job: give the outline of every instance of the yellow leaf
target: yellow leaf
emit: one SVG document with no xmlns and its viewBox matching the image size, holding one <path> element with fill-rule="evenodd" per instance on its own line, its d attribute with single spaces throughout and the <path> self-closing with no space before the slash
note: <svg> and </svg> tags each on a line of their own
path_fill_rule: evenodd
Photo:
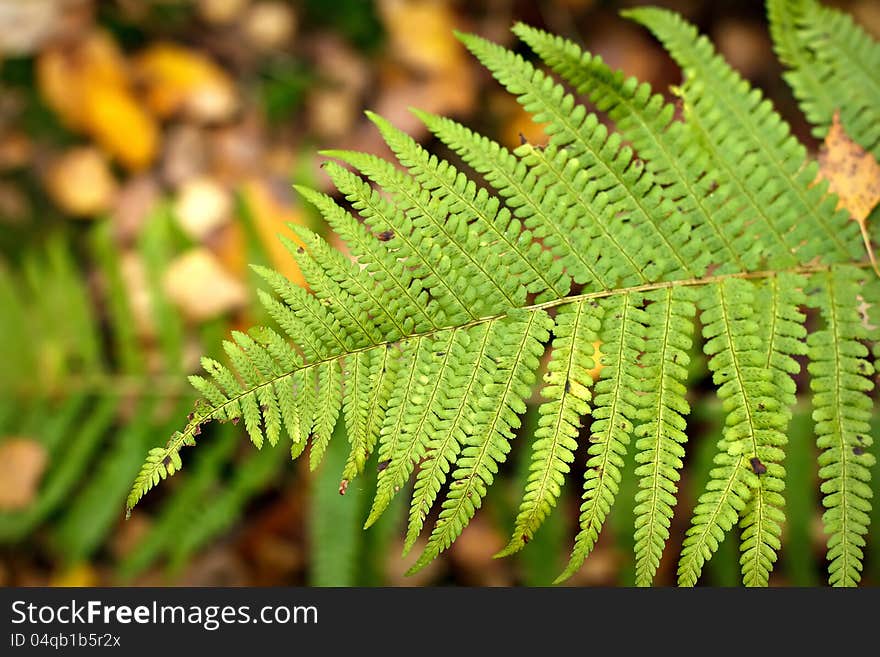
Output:
<svg viewBox="0 0 880 657">
<path fill-rule="evenodd" d="M 126 65 L 122 54 L 116 44 L 108 34 L 102 31 L 93 31 L 72 45 L 58 45 L 42 50 L 36 62 L 38 88 L 47 105 L 57 113 L 64 124 L 74 129 L 84 129 L 86 124 L 86 110 L 83 103 L 86 88 L 90 83 L 125 88 L 127 84 Z"/>
<path fill-rule="evenodd" d="M 49 48 L 42 53 L 37 62 L 37 77 L 39 90 L 46 103 L 58 114 L 62 122 L 72 129 L 90 135 L 111 156 L 130 169 L 139 170 L 151 165 L 158 149 L 159 133 L 158 126 L 133 95 L 129 84 L 127 65 L 118 47 L 109 35 L 99 30 L 87 35 L 73 46 Z"/>
<path fill-rule="evenodd" d="M 130 170 L 138 171 L 146 168 L 154 161 L 159 145 L 159 129 L 152 117 L 144 111 L 132 95 L 124 88 L 100 84 L 90 84 L 87 88 L 84 101 L 86 112 L 87 129 L 99 145 Z"/>
<path fill-rule="evenodd" d="M 136 75 L 145 87 L 145 101 L 150 110 L 159 117 L 165 118 L 183 111 L 195 119 L 208 122 L 225 120 L 237 110 L 238 102 L 233 83 L 224 71 L 205 55 L 176 44 L 168 43 L 157 43 L 150 46 L 135 59 Z"/>
<path fill-rule="evenodd" d="M 832 123 L 818 157 L 820 168 L 819 175 L 829 181 L 829 190 L 839 196 L 838 209 L 842 208 L 848 211 L 851 217 L 859 224 L 868 253 L 876 271 L 878 269 L 870 242 L 866 225 L 866 220 L 880 200 L 880 167 L 874 157 L 848 136 L 840 122 L 839 112 L 835 112 Z"/>
</svg>

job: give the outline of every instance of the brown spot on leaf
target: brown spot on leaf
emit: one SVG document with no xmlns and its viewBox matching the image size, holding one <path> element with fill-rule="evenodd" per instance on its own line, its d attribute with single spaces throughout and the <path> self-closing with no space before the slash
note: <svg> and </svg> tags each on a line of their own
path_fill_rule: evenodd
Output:
<svg viewBox="0 0 880 657">
<path fill-rule="evenodd" d="M 385 242 L 389 241 L 394 238 L 395 234 L 394 231 L 389 229 L 381 232 L 376 236 L 379 241 Z"/>
<path fill-rule="evenodd" d="M 752 457 L 750 460 L 750 464 L 752 469 L 755 474 L 760 475 L 767 473 L 767 468 L 765 464 L 757 457 Z"/>
<path fill-rule="evenodd" d="M 344 495 L 347 491 L 348 486 L 349 482 L 347 479 L 342 479 L 340 483 L 338 491 L 340 495 Z"/>
<path fill-rule="evenodd" d="M 377 472 L 381 472 L 387 468 L 390 464 L 391 460 L 389 458 L 388 460 L 384 460 L 379 462 L 377 465 Z"/>
</svg>

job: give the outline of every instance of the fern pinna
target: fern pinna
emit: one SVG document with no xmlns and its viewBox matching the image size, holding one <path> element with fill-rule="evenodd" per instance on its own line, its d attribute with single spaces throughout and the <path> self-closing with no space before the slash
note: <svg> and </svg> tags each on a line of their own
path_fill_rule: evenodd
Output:
<svg viewBox="0 0 880 657">
<path fill-rule="evenodd" d="M 675 90 L 681 111 L 639 80 L 625 77 L 573 43 L 521 24 L 513 30 L 559 78 L 588 99 L 617 129 L 610 129 L 555 78 L 511 51 L 472 35 L 459 35 L 464 44 L 547 130 L 547 145 L 523 144 L 513 152 L 451 120 L 419 112 L 427 127 L 487 183 L 432 155 L 386 120 L 370 115 L 403 168 L 372 155 L 334 150 L 324 168 L 349 205 L 309 189 L 298 188 L 350 248 L 351 260 L 305 229 L 297 229 L 306 248 L 289 245 L 311 288 L 310 294 L 271 270 L 259 269 L 274 293 L 262 297 L 281 332 L 266 327 L 235 334 L 226 347 L 232 368 L 206 359 L 207 375 L 190 378 L 204 398 L 186 428 L 151 452 L 127 502 L 130 509 L 152 486 L 181 467 L 180 448 L 194 444 L 203 423 L 241 418 L 256 446 L 290 435 L 294 458 L 310 443 L 312 466 L 319 461 L 340 415 L 351 445 L 340 493 L 376 450 L 380 462 L 369 526 L 415 473 L 405 546 L 411 549 L 440 504 L 416 570 L 450 546 L 478 509 L 508 453 L 536 379 L 543 378 L 528 480 L 511 539 L 501 554 L 512 554 L 529 541 L 556 504 L 580 443 L 588 444 L 579 529 L 564 579 L 579 568 L 594 546 L 618 491 L 625 455 L 634 449 L 638 485 L 634 529 L 637 583 L 651 584 L 668 540 L 687 443 L 687 366 L 699 324 L 709 368 L 726 416 L 710 476 L 683 542 L 678 569 L 679 584 L 694 585 L 725 534 L 739 525 L 743 583 L 766 586 L 778 554 L 785 520 L 785 451 L 801 358 L 807 360 L 820 462 L 831 584 L 856 585 L 860 577 L 871 499 L 868 425 L 874 369 L 865 343 L 873 336 L 865 315 L 876 290 L 858 228 L 818 176 L 818 168 L 768 101 L 727 65 L 693 26 L 669 11 L 642 7 L 625 13 L 652 31 L 682 68 L 685 80 Z M 880 57 L 880 48 L 850 21 L 810 0 L 769 2 L 778 48 L 794 71 L 789 75 L 810 119 L 822 130 L 837 98 L 846 103 L 844 125 L 867 148 L 876 148 L 876 84 L 846 83 L 847 96 L 829 98 L 825 84 L 838 68 L 864 72 Z M 811 39 L 826 14 L 847 27 L 854 39 Z M 807 314 L 818 323 L 807 337 Z"/>
</svg>

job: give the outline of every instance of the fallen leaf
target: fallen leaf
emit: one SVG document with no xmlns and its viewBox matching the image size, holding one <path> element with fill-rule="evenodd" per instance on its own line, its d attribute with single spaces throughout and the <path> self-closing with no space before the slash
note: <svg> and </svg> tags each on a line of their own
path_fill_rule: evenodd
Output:
<svg viewBox="0 0 880 657">
<path fill-rule="evenodd" d="M 715 30 L 713 41 L 715 42 L 719 51 L 729 63 L 733 67 L 744 77 L 748 79 L 759 78 L 766 67 L 768 61 L 772 61 L 773 51 L 773 46 L 765 27 L 757 21 L 748 21 L 731 17 L 721 20 Z"/>
<path fill-rule="evenodd" d="M 0 54 L 19 56 L 35 52 L 46 39 L 52 35 L 59 14 L 61 2 L 57 0 L 30 0 L 26 2 L 0 2 L 0 23 L 3 27 L 0 31 Z"/>
<path fill-rule="evenodd" d="M 880 275 L 870 241 L 866 224 L 867 219 L 873 209 L 880 201 L 880 167 L 875 158 L 847 135 L 840 121 L 839 112 L 835 112 L 827 135 L 818 156 L 820 168 L 819 175 L 829 181 L 829 190 L 839 197 L 838 209 L 846 209 L 852 218 L 858 223 L 870 258 L 875 270 Z"/>
<path fill-rule="evenodd" d="M 292 7 L 282 2 L 273 1 L 259 2 L 250 7 L 243 21 L 243 30 L 249 44 L 259 50 L 268 51 L 282 48 L 290 43 L 296 30 L 297 24 L 297 17 Z"/>
<path fill-rule="evenodd" d="M 136 58 L 134 64 L 136 76 L 144 87 L 146 104 L 154 114 L 164 119 L 178 113 L 183 113 L 197 121 L 209 123 L 225 121 L 238 109 L 238 99 L 233 83 L 225 71 L 204 54 L 177 44 L 163 42 L 152 44 Z"/>
<path fill-rule="evenodd" d="M 136 99 L 124 88 L 109 85 L 93 84 L 87 87 L 84 101 L 87 114 L 87 128 L 98 144 L 130 170 L 140 171 L 148 167 L 155 158 L 160 140 L 159 129 L 152 117 L 145 113 Z"/>
<path fill-rule="evenodd" d="M 37 76 L 40 93 L 48 105 L 56 112 L 63 123 L 72 129 L 92 136 L 105 151 L 129 169 L 139 170 L 151 165 L 158 149 L 159 129 L 155 122 L 133 95 L 129 84 L 127 63 L 117 45 L 106 32 L 93 31 L 71 46 L 59 46 L 43 50 L 37 62 Z"/>
<path fill-rule="evenodd" d="M 251 176 L 262 168 L 267 138 L 258 118 L 246 116 L 242 121 L 212 131 L 208 147 L 208 160 L 212 163 L 211 173 L 228 184 L 232 185 Z"/>
<path fill-rule="evenodd" d="M 435 0 L 380 0 L 379 5 L 380 16 L 389 35 L 392 49 L 396 56 L 408 65 L 422 73 L 437 74 L 462 66 L 466 60 L 463 47 L 455 37 L 453 31 L 458 27 L 456 17 L 448 3 Z"/>
<path fill-rule="evenodd" d="M 27 507 L 34 499 L 47 463 L 48 456 L 44 446 L 39 442 L 30 438 L 12 437 L 0 442 L 0 510 L 5 511 L 19 510 Z"/>
<path fill-rule="evenodd" d="M 153 308 L 150 290 L 151 288 L 145 264 L 140 254 L 133 250 L 125 250 L 120 256 L 119 262 L 121 279 L 124 286 L 132 321 L 139 337 L 144 340 L 149 340 L 155 338 L 156 330 Z"/>
<path fill-rule="evenodd" d="M 201 17 L 207 22 L 219 24 L 229 23 L 239 17 L 248 4 L 248 0 L 198 0 L 198 10 Z"/>
<path fill-rule="evenodd" d="M 87 122 L 87 112 L 83 102 L 86 87 L 91 84 L 121 87 L 127 86 L 127 73 L 125 60 L 115 41 L 106 32 L 94 30 L 72 43 L 60 43 L 41 51 L 36 63 L 38 87 L 43 98 L 65 124 L 73 129 L 85 129 Z"/>
<path fill-rule="evenodd" d="M 307 106 L 310 132 L 328 140 L 341 138 L 350 131 L 355 121 L 360 115 L 356 96 L 344 87 L 318 87 L 309 92 Z"/>
<path fill-rule="evenodd" d="M 233 208 L 233 201 L 230 193 L 225 187 L 209 177 L 201 177 L 190 180 L 181 187 L 174 205 L 174 213 L 179 223 L 185 232 L 196 241 L 202 241 L 212 233 L 229 221 Z"/>
<path fill-rule="evenodd" d="M 71 216 L 85 218 L 93 218 L 109 209 L 113 202 L 117 187 L 115 179 L 110 170 L 109 164 L 101 151 L 93 147 L 78 147 L 69 150 L 56 159 L 49 167 L 45 180 L 47 190 L 54 203 Z"/>
<path fill-rule="evenodd" d="M 183 314 L 192 322 L 200 322 L 215 318 L 227 312 L 244 306 L 247 300 L 247 292 L 242 282 L 232 276 L 222 267 L 217 259 L 207 248 L 201 247 L 192 249 L 176 258 L 168 267 L 163 277 L 163 289 L 170 300 L 177 305 Z"/>
<path fill-rule="evenodd" d="M 31 202 L 19 186 L 11 182 L 0 180 L 0 225 L 11 225 L 22 224 L 33 216 L 32 211 Z"/>
</svg>

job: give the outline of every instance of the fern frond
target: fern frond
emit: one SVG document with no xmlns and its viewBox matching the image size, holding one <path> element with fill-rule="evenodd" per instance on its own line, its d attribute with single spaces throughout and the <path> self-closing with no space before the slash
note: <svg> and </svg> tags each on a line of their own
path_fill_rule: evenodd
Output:
<svg viewBox="0 0 880 657">
<path fill-rule="evenodd" d="M 370 119 L 377 124 L 389 145 L 417 181 L 439 199 L 444 199 L 449 203 L 450 221 L 462 225 L 469 224 L 473 231 L 469 238 L 483 247 L 474 250 L 478 257 L 482 253 L 492 258 L 485 263 L 487 271 L 499 267 L 524 285 L 528 292 L 536 294 L 538 300 L 566 296 L 571 284 L 559 265 L 534 239 L 530 233 L 522 231 L 519 222 L 512 218 L 509 210 L 501 205 L 498 199 L 490 196 L 447 162 L 429 154 L 409 136 L 396 129 L 379 116 L 368 112 Z"/>
<path fill-rule="evenodd" d="M 364 212 L 369 217 L 383 216 L 379 231 L 391 231 L 388 242 L 392 242 L 392 247 L 397 249 L 397 242 L 404 242 L 408 248 L 401 253 L 397 253 L 398 258 L 389 258 L 387 249 L 348 213 L 335 203 L 331 198 L 304 187 L 296 186 L 296 190 L 319 210 L 332 228 L 359 253 L 359 263 L 363 265 L 379 286 L 380 306 L 395 318 L 394 323 L 404 335 L 439 326 L 438 320 L 443 318 L 442 311 L 436 308 L 436 303 L 428 299 L 419 278 L 411 275 L 398 259 L 402 257 L 412 265 L 417 261 L 416 271 L 423 267 L 427 272 L 430 266 L 423 258 L 417 257 L 418 251 L 402 232 L 398 238 L 391 228 L 400 226 L 383 215 Z M 326 168 L 341 190 L 351 189 L 367 193 L 366 198 L 380 208 L 387 204 L 365 184 L 348 171 L 328 161 Z M 357 197 L 352 190 L 351 195 L 357 207 Z M 390 215 L 394 211 L 389 207 L 384 211 Z M 346 182 L 355 186 L 350 189 Z"/>
<path fill-rule="evenodd" d="M 447 332 L 432 338 L 422 337 L 407 343 L 404 347 L 401 369 L 405 372 L 393 389 L 389 401 L 389 409 L 380 432 L 379 458 L 384 468 L 378 473 L 376 494 L 365 527 L 371 526 L 379 517 L 408 478 L 415 465 L 424 453 L 427 439 L 426 422 L 431 413 L 437 390 L 439 379 L 450 362 L 449 347 L 452 336 Z"/>
<path fill-rule="evenodd" d="M 392 195 L 401 210 L 411 215 L 413 232 L 421 241 L 427 238 L 429 242 L 419 247 L 418 253 L 433 254 L 441 259 L 443 275 L 440 280 L 451 280 L 454 291 L 453 297 L 472 319 L 501 312 L 507 308 L 520 306 L 525 298 L 525 289 L 496 265 L 493 270 L 489 264 L 497 261 L 497 255 L 480 243 L 478 233 L 468 224 L 449 212 L 449 201 L 441 199 L 422 186 L 415 178 L 395 168 L 392 164 L 374 156 L 330 150 L 324 154 L 338 158 L 355 167 Z M 385 139 L 402 160 L 415 156 L 416 143 L 385 122 L 379 121 L 379 126 Z"/>
<path fill-rule="evenodd" d="M 545 351 L 547 368 L 531 434 L 532 453 L 511 540 L 498 556 L 515 552 L 531 540 L 557 503 L 578 447 L 581 424 L 590 415 L 580 525 L 564 578 L 573 575 L 593 549 L 617 496 L 634 509 L 635 582 L 652 584 L 670 533 L 687 439 L 688 377 L 695 323 L 701 321 L 708 365 L 725 417 L 712 468 L 687 532 L 678 567 L 679 584 L 694 585 L 727 532 L 739 524 L 741 574 L 746 585 L 767 585 L 780 545 L 784 516 L 785 447 L 806 331 L 802 306 L 818 306 L 828 327 L 809 340 L 826 503 L 832 582 L 856 582 L 868 516 L 866 434 L 869 376 L 859 304 L 877 305 L 877 286 L 855 291 L 864 255 L 858 230 L 816 177 L 816 167 L 766 100 L 727 66 L 695 29 L 667 11 L 643 9 L 630 14 L 650 27 L 685 69 L 682 117 L 647 85 L 623 76 L 573 44 L 520 24 L 514 29 L 554 71 L 590 99 L 620 130 L 610 130 L 550 76 L 512 52 L 474 36 L 460 35 L 464 43 L 548 130 L 548 145 L 523 144 L 512 152 L 444 117 L 415 114 L 495 190 L 497 197 L 377 115 L 369 115 L 403 168 L 370 154 L 330 150 L 324 169 L 349 204 L 298 186 L 349 248 L 350 260 L 306 229 L 296 229 L 303 247 L 287 243 L 310 286 L 309 292 L 267 268 L 256 268 L 274 292 L 260 298 L 279 328 L 234 333 L 226 346 L 228 366 L 205 358 L 206 375 L 191 378 L 204 397 L 189 424 L 164 447 L 152 451 L 128 500 L 132 504 L 161 479 L 180 468 L 179 449 L 192 444 L 203 423 L 240 419 L 257 447 L 288 431 L 295 459 L 310 441 L 312 469 L 327 450 L 343 465 L 339 493 L 375 458 L 378 484 L 365 525 L 376 523 L 414 476 L 404 549 L 409 551 L 425 529 L 428 543 L 411 570 L 419 570 L 453 543 L 479 508 L 509 452 Z M 349 445 L 330 441 L 341 410 Z M 439 515 L 431 528 L 425 526 L 439 500 Z M 616 535 L 624 515 L 612 515 Z"/>
<path fill-rule="evenodd" d="M 619 133 L 610 133 L 594 114 L 590 114 L 550 78 L 517 55 L 497 45 L 474 36 L 459 35 L 460 39 L 533 116 L 533 121 L 549 123 L 550 144 L 545 158 L 534 152 L 532 162 L 543 166 L 547 172 L 559 177 L 565 187 L 572 187 L 579 198 L 585 198 L 602 207 L 602 223 L 608 225 L 612 252 L 620 252 L 620 261 L 629 260 L 637 280 L 660 280 L 668 276 L 695 275 L 687 253 L 699 253 L 700 245 L 691 242 L 694 238 L 681 218 L 675 215 L 642 163 L 634 159 L 632 149 L 623 145 Z M 621 212 L 631 216 L 633 222 L 642 227 L 638 233 L 630 236 L 629 248 L 623 249 L 612 231 L 611 218 Z M 570 167 L 562 165 L 556 154 L 565 149 L 565 162 L 578 162 L 579 176 L 573 177 Z"/>
<path fill-rule="evenodd" d="M 788 126 L 758 90 L 753 88 L 718 55 L 709 41 L 681 17 L 669 11 L 653 8 L 625 10 L 624 15 L 648 27 L 663 44 L 685 73 L 685 83 L 681 89 L 689 119 L 699 122 L 705 132 L 703 143 L 715 161 L 723 161 L 729 170 L 739 169 L 746 178 L 751 178 L 746 190 L 757 196 L 765 209 L 769 229 L 778 234 L 799 262 L 804 263 L 821 254 L 827 261 L 842 262 L 862 255 L 852 236 L 857 229 L 845 212 L 834 210 L 835 200 L 825 194 L 827 185 L 813 184 L 818 171 L 814 161 L 805 166 L 806 150 L 791 134 Z M 773 266 L 787 266 L 782 262 Z"/>
<path fill-rule="evenodd" d="M 868 359 L 869 351 L 860 341 L 868 336 L 859 311 L 859 293 L 863 272 L 850 267 L 836 267 L 827 273 L 814 275 L 812 282 L 819 284 L 824 294 L 817 295 L 813 302 L 818 306 L 826 326 L 808 336 L 813 412 L 818 447 L 822 451 L 819 458 L 821 485 L 825 510 L 823 520 L 828 539 L 829 581 L 833 586 L 854 586 L 860 581 L 865 538 L 870 520 L 871 501 L 870 469 L 876 459 L 868 451 L 872 444 L 870 433 L 871 401 L 867 394 L 874 386 L 872 379 L 874 368 Z"/>
<path fill-rule="evenodd" d="M 658 567 L 669 532 L 684 455 L 686 417 L 691 410 L 686 398 L 687 367 L 689 363 L 695 310 L 693 291 L 686 288 L 669 288 L 647 294 L 645 352 L 641 358 L 646 396 L 639 414 L 640 424 L 635 428 L 636 468 L 635 473 L 639 478 L 639 491 L 635 497 L 635 530 L 636 584 L 642 586 L 650 585 Z"/>
<path fill-rule="evenodd" d="M 365 463 L 375 443 L 376 434 L 370 435 L 368 426 L 372 395 L 371 390 L 372 386 L 380 382 L 373 380 L 373 375 L 378 373 L 371 364 L 373 353 L 369 351 L 360 351 L 346 358 L 343 371 L 343 410 L 347 436 L 351 449 L 343 474 L 343 481 L 348 481 L 362 472 Z"/>
<path fill-rule="evenodd" d="M 743 234 L 741 222 L 737 222 L 732 204 L 728 203 L 729 189 L 717 171 L 704 169 L 708 164 L 701 155 L 698 145 L 688 138 L 685 123 L 673 119 L 676 110 L 658 94 L 653 94 L 650 85 L 608 67 L 599 56 L 583 52 L 575 43 L 522 24 L 517 24 L 513 31 L 534 50 L 550 68 L 573 86 L 578 93 L 587 94 L 593 103 L 613 120 L 621 134 L 631 143 L 658 185 L 662 185 L 664 197 L 675 204 L 675 212 L 684 215 L 693 212 L 697 214 L 688 222 L 696 239 L 685 244 L 692 271 L 701 274 L 711 264 L 720 265 L 718 271 L 754 269 L 758 261 L 760 244 Z M 701 245 L 703 249 L 695 250 L 694 245 Z"/>
<path fill-rule="evenodd" d="M 806 284 L 806 278 L 789 273 L 767 278 L 756 292 L 757 306 L 766 309 L 767 322 L 761 322 L 761 341 L 766 347 L 763 357 L 763 367 L 771 372 L 776 390 L 774 397 L 780 403 L 777 410 L 778 434 L 773 438 L 781 449 L 787 444 L 788 426 L 796 400 L 796 386 L 792 377 L 800 372 L 799 363 L 792 357 L 806 354 L 804 316 L 798 309 L 807 302 L 803 290 Z M 783 469 L 776 478 L 772 476 L 774 468 L 761 461 L 767 472 L 759 476 L 761 486 L 756 489 L 745 510 L 740 524 L 742 528 L 741 561 L 745 585 L 766 586 L 781 543 L 784 501 L 782 495 L 785 474 Z M 764 401 L 764 409 L 758 406 L 759 410 L 767 410 L 768 404 Z"/>
<path fill-rule="evenodd" d="M 447 118 L 415 110 L 417 115 L 436 136 L 451 148 L 492 185 L 505 200 L 514 215 L 522 220 L 524 224 L 564 266 L 573 280 L 578 283 L 596 282 L 600 287 L 607 288 L 593 258 L 586 254 L 590 246 L 582 228 L 578 224 L 578 214 L 555 192 L 547 187 L 522 160 L 502 146 Z"/>
<path fill-rule="evenodd" d="M 880 45 L 846 14 L 821 4 L 815 0 L 768 0 L 767 9 L 775 50 L 781 62 L 791 69 L 783 75 L 792 88 L 817 137 L 824 138 L 835 112 L 839 111 L 848 135 L 880 159 L 880 85 L 876 73 L 880 65 Z"/>
<path fill-rule="evenodd" d="M 599 305 L 584 301 L 562 307 L 555 318 L 551 358 L 548 364 L 542 393 L 546 400 L 538 409 L 539 423 L 532 446 L 532 462 L 523 500 L 510 543 L 498 556 L 505 556 L 518 550 L 529 541 L 557 501 L 566 475 L 574 458 L 581 418 L 589 413 L 590 391 L 593 382 L 590 372 L 595 366 L 593 345 L 598 342 L 601 312 Z"/>
<path fill-rule="evenodd" d="M 641 402 L 642 374 L 637 358 L 644 349 L 646 313 L 642 308 L 644 298 L 635 292 L 602 299 L 599 304 L 602 310 L 600 336 L 603 368 L 594 389 L 591 432 L 580 519 L 580 527 L 568 566 L 557 581 L 561 581 L 573 574 L 590 554 L 597 540 L 603 524 L 618 491 L 623 463 Z"/>
<path fill-rule="evenodd" d="M 479 429 L 467 441 L 463 447 L 438 519 L 424 551 L 410 571 L 419 570 L 452 544 L 475 513 L 510 449 L 510 441 L 514 436 L 513 430 L 519 426 L 519 416 L 525 409 L 524 400 L 529 394 L 539 359 L 553 323 L 545 311 L 535 311 L 523 315 L 515 314 L 492 323 L 486 355 L 477 366 L 483 370 L 480 376 L 483 382 L 484 397 L 472 401 L 473 421 Z"/>
<path fill-rule="evenodd" d="M 449 348 L 452 358 L 459 366 L 445 369 L 445 378 L 439 381 L 438 388 L 440 399 L 435 412 L 436 418 L 433 435 L 428 441 L 426 457 L 420 466 L 415 483 L 410 509 L 404 551 L 408 552 L 414 544 L 422 530 L 425 518 L 435 501 L 471 430 L 471 405 L 473 396 L 481 385 L 482 363 L 486 356 L 491 334 L 486 325 L 480 324 L 467 331 L 457 331 Z"/>
</svg>

